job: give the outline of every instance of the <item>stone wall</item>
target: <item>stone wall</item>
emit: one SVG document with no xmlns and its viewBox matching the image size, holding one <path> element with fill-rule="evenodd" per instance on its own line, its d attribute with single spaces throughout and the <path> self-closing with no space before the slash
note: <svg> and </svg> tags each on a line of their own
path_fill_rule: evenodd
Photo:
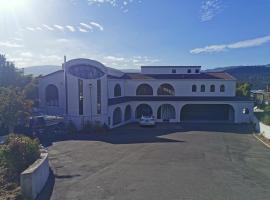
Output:
<svg viewBox="0 0 270 200">
<path fill-rule="evenodd" d="M 23 172 L 21 174 L 20 179 L 20 183 L 22 191 L 23 194 L 26 199 L 36 199 L 36 198 L 40 193 L 45 185 L 49 176 L 49 168 L 48 153 L 41 153 L 41 158 Z"/>
</svg>

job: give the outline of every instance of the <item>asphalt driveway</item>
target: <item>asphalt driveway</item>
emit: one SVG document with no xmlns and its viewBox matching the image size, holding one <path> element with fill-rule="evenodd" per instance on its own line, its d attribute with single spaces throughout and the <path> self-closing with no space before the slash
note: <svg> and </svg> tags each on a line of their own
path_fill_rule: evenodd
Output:
<svg viewBox="0 0 270 200">
<path fill-rule="evenodd" d="M 240 125 L 218 124 L 214 125 L 198 124 L 185 124 L 183 125 L 160 125 L 155 128 L 140 128 L 135 125 L 130 125 L 116 129 L 108 133 L 86 136 L 79 136 L 75 138 L 52 142 L 49 147 L 50 161 L 54 175 L 50 179 L 50 183 L 39 199 L 70 200 L 151 200 L 229 200 L 270 200 L 270 150 L 257 141 L 251 134 L 251 128 L 246 125 Z"/>
</svg>

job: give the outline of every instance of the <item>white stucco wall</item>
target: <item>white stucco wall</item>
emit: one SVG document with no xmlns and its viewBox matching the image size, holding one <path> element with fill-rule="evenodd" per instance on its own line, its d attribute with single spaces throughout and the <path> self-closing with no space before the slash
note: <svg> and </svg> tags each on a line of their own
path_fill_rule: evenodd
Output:
<svg viewBox="0 0 270 200">
<path fill-rule="evenodd" d="M 138 86 L 144 83 L 149 84 L 153 89 L 154 96 L 157 96 L 157 91 L 160 85 L 166 83 L 171 84 L 174 88 L 175 92 L 175 96 L 235 96 L 235 93 L 236 81 L 232 80 L 233 81 L 217 80 L 132 80 L 112 79 L 108 79 L 109 98 L 113 98 L 114 96 L 113 92 L 116 84 L 119 83 L 121 86 L 123 93 L 124 96 L 136 96 L 136 91 Z M 200 92 L 200 89 L 201 85 L 205 85 L 206 89 L 205 92 Z M 210 87 L 212 84 L 215 85 L 215 92 L 210 92 Z M 192 85 L 194 85 L 194 83 L 197 87 L 197 92 L 192 92 Z M 220 92 L 220 88 L 221 84 L 225 86 L 225 92 Z"/>
<path fill-rule="evenodd" d="M 59 71 L 48 76 L 43 76 L 45 77 L 40 78 L 39 83 L 39 105 L 41 109 L 44 114 L 57 115 L 63 115 L 65 112 L 65 90 L 64 77 L 64 73 L 63 71 Z M 45 93 L 46 87 L 51 84 L 54 85 L 57 87 L 59 95 L 59 106 L 49 106 L 46 104 Z"/>
<path fill-rule="evenodd" d="M 109 106 L 108 111 L 108 115 L 110 116 L 111 120 L 110 127 L 112 128 L 120 126 L 129 122 L 131 122 L 130 121 L 126 122 L 122 121 L 122 123 L 118 124 L 115 127 L 112 123 L 113 119 L 113 111 L 119 106 L 122 112 L 122 119 L 124 119 L 124 112 L 127 105 L 131 105 L 132 115 L 131 121 L 135 122 L 136 120 L 135 116 L 136 110 L 136 108 L 141 104 L 147 104 L 152 108 L 153 114 L 157 122 L 162 122 L 162 120 L 161 119 L 157 119 L 157 112 L 159 107 L 164 104 L 168 104 L 172 105 L 175 109 L 176 117 L 175 119 L 171 119 L 170 122 L 181 122 L 180 115 L 181 115 L 181 111 L 184 106 L 188 104 L 223 104 L 230 105 L 233 107 L 234 111 L 234 123 L 250 123 L 253 119 L 253 104 L 252 102 L 246 103 L 248 102 L 228 102 L 216 101 L 218 102 L 212 101 L 199 101 L 201 102 L 195 101 L 184 102 L 172 101 L 161 102 L 155 101 L 138 101 L 134 102 L 131 102 L 123 103 L 111 106 Z M 250 111 L 247 115 L 243 113 L 243 109 L 247 109 L 246 108 Z"/>
</svg>

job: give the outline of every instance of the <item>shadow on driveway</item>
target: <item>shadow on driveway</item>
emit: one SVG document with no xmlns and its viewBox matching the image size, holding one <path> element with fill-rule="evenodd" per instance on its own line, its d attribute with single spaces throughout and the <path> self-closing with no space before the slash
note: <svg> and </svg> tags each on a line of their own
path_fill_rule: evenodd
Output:
<svg viewBox="0 0 270 200">
<path fill-rule="evenodd" d="M 156 127 L 141 127 L 137 124 L 133 123 L 117 128 L 108 131 L 104 133 L 86 134 L 76 134 L 72 135 L 62 134 L 50 134 L 40 136 L 39 138 L 42 144 L 46 147 L 51 146 L 53 142 L 57 142 L 70 140 L 87 141 L 99 141 L 108 143 L 113 144 L 125 144 L 148 143 L 165 143 L 186 142 L 184 141 L 165 138 L 161 137 L 169 134 L 193 131 L 200 131 L 220 133 L 246 134 L 252 134 L 252 125 L 248 124 L 241 124 L 215 123 L 210 124 L 202 123 L 183 123 L 157 124 Z"/>
</svg>

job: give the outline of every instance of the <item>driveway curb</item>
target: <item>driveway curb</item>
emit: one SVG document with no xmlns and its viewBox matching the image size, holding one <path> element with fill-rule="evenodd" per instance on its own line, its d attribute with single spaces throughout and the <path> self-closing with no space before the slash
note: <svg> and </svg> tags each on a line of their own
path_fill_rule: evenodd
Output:
<svg viewBox="0 0 270 200">
<path fill-rule="evenodd" d="M 261 139 L 257 136 L 255 136 L 257 135 L 253 133 L 253 136 L 262 143 L 268 148 L 270 149 L 270 145 L 269 145 L 266 143 Z"/>
</svg>

